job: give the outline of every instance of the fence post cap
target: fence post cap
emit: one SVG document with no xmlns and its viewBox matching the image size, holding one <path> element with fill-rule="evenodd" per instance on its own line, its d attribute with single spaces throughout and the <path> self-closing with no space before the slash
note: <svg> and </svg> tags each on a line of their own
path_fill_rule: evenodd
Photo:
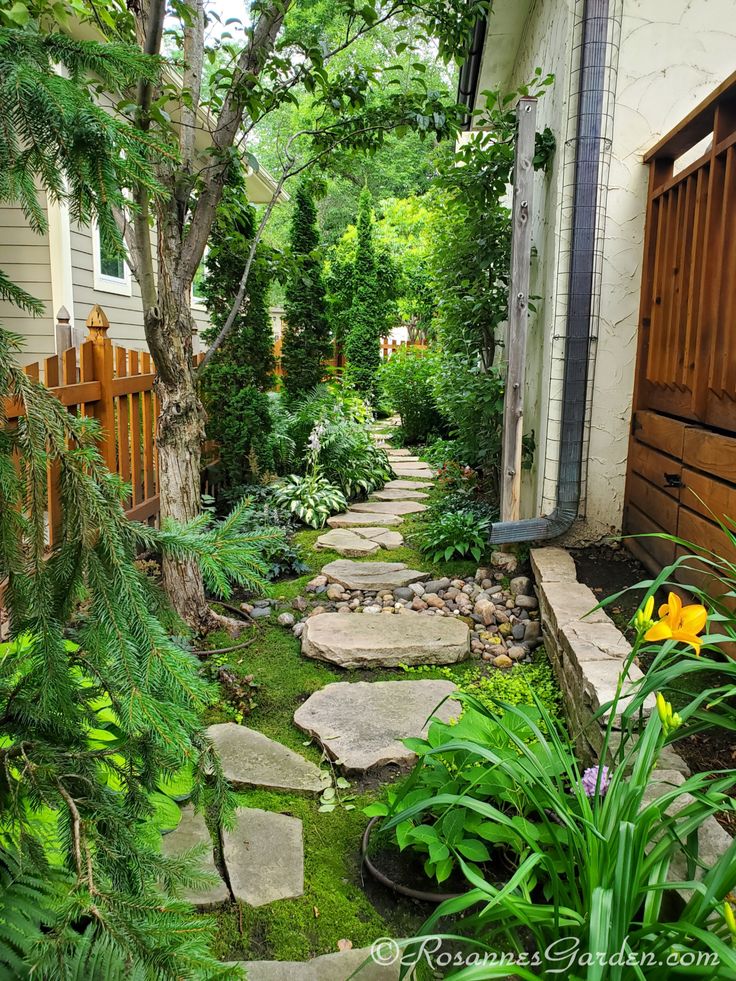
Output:
<svg viewBox="0 0 736 981">
<path fill-rule="evenodd" d="M 59 309 L 56 316 L 57 322 L 62 323 L 69 323 L 71 320 L 71 315 L 67 309 L 63 304 Z"/>
<path fill-rule="evenodd" d="M 110 325 L 109 320 L 103 309 L 97 304 L 95 304 L 89 314 L 86 321 L 86 325 L 90 333 L 90 339 L 106 338 L 108 329 Z"/>
</svg>

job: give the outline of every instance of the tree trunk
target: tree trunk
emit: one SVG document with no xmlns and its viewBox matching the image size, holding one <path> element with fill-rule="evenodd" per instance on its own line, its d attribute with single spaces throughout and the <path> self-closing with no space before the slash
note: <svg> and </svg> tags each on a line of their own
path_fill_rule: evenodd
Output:
<svg viewBox="0 0 736 981">
<path fill-rule="evenodd" d="M 144 311 L 146 334 L 157 371 L 156 390 L 160 403 L 157 443 L 161 514 L 182 523 L 193 520 L 201 511 L 200 480 L 201 443 L 204 437 L 205 414 L 197 393 L 192 350 L 193 322 L 189 301 L 191 283 L 181 271 L 181 240 L 174 222 L 168 229 L 159 211 L 159 272 L 157 288 L 158 303 Z M 190 560 L 182 562 L 163 557 L 163 585 L 178 614 L 193 628 L 202 630 L 211 625 L 212 615 L 206 601 L 201 573 L 196 563 Z"/>
</svg>

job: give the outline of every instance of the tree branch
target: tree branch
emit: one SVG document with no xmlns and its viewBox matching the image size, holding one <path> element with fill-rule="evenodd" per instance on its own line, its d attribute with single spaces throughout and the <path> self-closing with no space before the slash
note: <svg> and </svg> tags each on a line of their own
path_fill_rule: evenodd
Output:
<svg viewBox="0 0 736 981">
<path fill-rule="evenodd" d="M 183 32 L 183 53 L 184 65 L 180 106 L 180 154 L 183 170 L 191 174 L 193 160 L 196 132 L 195 122 L 200 102 L 204 54 L 204 39 L 205 21 L 203 0 L 184 0 L 192 15 L 190 24 L 185 25 Z"/>
<path fill-rule="evenodd" d="M 256 83 L 266 61 L 273 49 L 291 0 L 282 0 L 263 9 L 254 27 L 249 41 L 238 60 L 237 68 L 219 114 L 212 138 L 214 149 L 219 152 L 218 164 L 210 170 L 199 195 L 183 245 L 181 259 L 183 280 L 189 281 L 193 278 L 204 253 L 216 209 L 221 197 L 230 157 L 227 153 L 233 146 L 244 115 L 244 96 Z"/>
</svg>

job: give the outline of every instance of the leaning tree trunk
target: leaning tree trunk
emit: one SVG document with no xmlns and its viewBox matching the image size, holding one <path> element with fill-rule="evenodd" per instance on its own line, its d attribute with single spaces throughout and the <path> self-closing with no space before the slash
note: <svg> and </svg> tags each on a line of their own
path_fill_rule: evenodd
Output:
<svg viewBox="0 0 736 981">
<path fill-rule="evenodd" d="M 160 404 L 157 441 L 161 514 L 183 523 L 194 519 L 201 511 L 200 482 L 201 443 L 204 437 L 205 414 L 197 392 L 192 349 L 193 323 L 189 301 L 191 283 L 180 271 L 180 239 L 175 229 L 163 248 L 159 250 L 158 303 L 144 311 L 146 334 L 157 371 L 156 391 Z M 163 582 L 167 595 L 182 619 L 198 631 L 212 626 L 213 616 L 206 600 L 201 572 L 193 560 L 180 561 L 163 556 Z"/>
</svg>

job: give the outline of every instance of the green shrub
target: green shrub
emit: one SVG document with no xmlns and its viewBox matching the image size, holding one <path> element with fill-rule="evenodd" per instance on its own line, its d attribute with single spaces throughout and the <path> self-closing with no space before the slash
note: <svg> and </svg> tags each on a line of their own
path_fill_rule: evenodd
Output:
<svg viewBox="0 0 736 981">
<path fill-rule="evenodd" d="M 258 245 L 248 281 L 248 293 L 230 333 L 203 372 L 200 391 L 207 415 L 206 436 L 219 444 L 219 462 L 216 473 L 218 498 L 229 507 L 242 497 L 244 486 L 254 481 L 260 472 L 274 469 L 274 461 L 270 437 L 272 429 L 267 392 L 274 380 L 273 334 L 268 307 L 268 293 L 270 282 L 270 254 L 264 246 Z M 225 322 L 240 281 L 255 230 L 254 209 L 248 204 L 241 176 L 234 176 L 224 191 L 213 228 L 204 274 L 197 288 L 205 298 L 212 326 L 202 333 L 204 341 L 211 341 Z"/>
<path fill-rule="evenodd" d="M 440 369 L 439 356 L 430 350 L 403 347 L 384 362 L 379 373 L 379 381 L 386 398 L 400 416 L 404 442 L 411 444 L 427 442 L 429 437 L 446 431 L 442 418 L 437 408 L 434 397 L 435 376 Z"/>
<path fill-rule="evenodd" d="M 274 501 L 297 516 L 306 524 L 314 528 L 322 528 L 330 515 L 347 509 L 348 504 L 341 490 L 326 478 L 316 473 L 305 476 L 290 475 L 274 487 Z"/>
<path fill-rule="evenodd" d="M 373 212 L 370 192 L 366 188 L 361 192 L 357 225 L 358 229 L 358 240 L 352 280 L 353 288 L 351 303 L 347 320 L 348 326 L 345 348 L 348 380 L 365 397 L 371 399 L 375 396 L 376 379 L 380 364 L 379 340 L 387 331 L 386 311 L 379 288 L 375 251 L 373 241 Z"/>
<path fill-rule="evenodd" d="M 315 203 L 308 187 L 303 181 L 296 190 L 294 211 L 292 219 L 290 243 L 293 266 L 285 290 L 284 317 L 285 321 L 282 351 L 283 385 L 290 398 L 297 398 L 308 392 L 321 382 L 325 372 L 324 363 L 330 352 L 330 332 L 327 314 L 322 258 L 319 252 L 319 233 Z"/>
<path fill-rule="evenodd" d="M 417 537 L 421 551 L 428 555 L 436 563 L 456 558 L 464 558 L 470 556 L 479 562 L 487 546 L 487 541 L 490 519 L 480 518 L 470 510 L 461 510 L 430 516 L 422 526 Z"/>
</svg>

